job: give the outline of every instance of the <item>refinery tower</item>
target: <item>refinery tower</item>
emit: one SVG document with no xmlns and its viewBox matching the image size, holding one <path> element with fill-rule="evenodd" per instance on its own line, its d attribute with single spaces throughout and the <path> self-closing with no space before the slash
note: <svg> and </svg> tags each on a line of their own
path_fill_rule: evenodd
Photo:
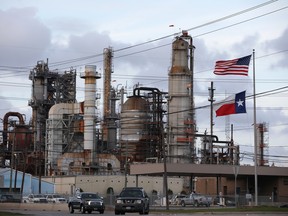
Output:
<svg viewBox="0 0 288 216">
<path fill-rule="evenodd" d="M 194 49 L 192 37 L 188 35 L 186 31 L 183 31 L 181 37 L 176 37 L 172 44 L 172 64 L 169 72 L 168 111 L 168 138 L 167 161 L 174 163 L 193 163 L 195 159 L 195 148 L 194 144 L 195 134 L 195 118 L 193 92 L 193 53 Z"/>
</svg>

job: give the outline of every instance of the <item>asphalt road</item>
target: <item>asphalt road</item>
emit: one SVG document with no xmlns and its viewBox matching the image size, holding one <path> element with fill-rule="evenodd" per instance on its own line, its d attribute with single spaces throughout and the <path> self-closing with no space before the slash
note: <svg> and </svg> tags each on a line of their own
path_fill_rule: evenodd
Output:
<svg viewBox="0 0 288 216">
<path fill-rule="evenodd" d="M 7 210 L 7 212 L 10 212 L 19 213 L 31 216 L 31 215 L 36 216 L 49 216 L 53 215 L 62 216 L 72 216 L 82 215 L 81 213 L 76 212 L 73 214 L 71 214 L 67 211 L 39 211 L 35 210 L 31 211 L 27 210 Z M 198 216 L 217 215 L 242 216 L 263 216 L 263 213 L 223 213 L 209 213 L 205 212 L 207 213 L 193 213 L 193 216 Z M 173 214 L 159 213 L 155 214 L 153 213 L 148 215 L 153 216 L 180 216 L 187 216 L 192 214 Z M 288 214 L 286 213 L 264 213 L 265 216 L 273 216 L 277 215 L 281 216 L 281 215 L 285 216 Z M 109 210 L 111 211 L 105 211 L 104 215 L 103 213 L 102 215 L 108 216 L 115 216 L 114 211 Z M 131 216 L 139 216 L 139 214 L 137 213 L 126 213 L 126 215 Z M 92 214 L 84 214 L 87 215 L 101 215 L 97 212 L 93 212 Z"/>
<path fill-rule="evenodd" d="M 8 212 L 19 213 L 27 215 L 40 216 L 49 216 L 53 215 L 62 216 L 83 215 L 77 211 L 73 214 L 69 214 L 67 203 L 59 204 L 45 204 L 23 203 L 0 203 L 0 211 L 4 211 Z M 243 216 L 263 216 L 263 213 L 265 216 L 286 215 L 288 213 L 271 213 L 267 212 L 253 213 L 246 212 L 226 213 L 220 213 L 213 212 L 213 209 L 211 209 L 211 212 L 199 213 L 193 213 L 194 216 L 212 215 Z M 165 213 L 154 213 L 152 212 L 148 215 L 153 216 L 162 216 L 166 215 L 171 216 L 186 216 L 192 214 L 183 214 L 181 213 L 177 214 L 173 213 L 169 214 Z M 108 206 L 105 211 L 103 215 L 107 215 L 110 216 L 115 215 L 113 208 Z M 128 213 L 125 215 L 131 216 L 140 215 L 137 213 Z M 93 212 L 92 214 L 84 214 L 87 215 L 101 215 L 97 212 Z"/>
</svg>

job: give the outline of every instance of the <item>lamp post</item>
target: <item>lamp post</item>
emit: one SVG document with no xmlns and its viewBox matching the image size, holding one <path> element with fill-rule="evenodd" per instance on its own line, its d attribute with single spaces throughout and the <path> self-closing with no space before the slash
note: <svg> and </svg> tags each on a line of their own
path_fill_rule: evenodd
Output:
<svg viewBox="0 0 288 216">
<path fill-rule="evenodd" d="M 237 192 L 237 176 L 239 172 L 239 165 L 235 165 L 234 164 L 233 169 L 235 180 L 235 184 L 234 182 L 235 187 L 234 190 L 235 188 L 234 194 L 235 192 L 235 207 L 239 206 L 238 205 Z"/>
<path fill-rule="evenodd" d="M 128 141 L 126 139 L 125 148 L 125 186 L 124 186 L 126 189 L 127 185 L 127 181 L 128 167 L 127 168 L 128 164 L 127 161 L 128 159 L 127 144 Z"/>
</svg>

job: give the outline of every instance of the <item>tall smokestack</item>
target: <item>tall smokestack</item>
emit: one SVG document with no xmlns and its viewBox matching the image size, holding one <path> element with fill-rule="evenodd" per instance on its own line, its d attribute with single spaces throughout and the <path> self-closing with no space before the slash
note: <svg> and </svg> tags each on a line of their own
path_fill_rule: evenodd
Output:
<svg viewBox="0 0 288 216">
<path fill-rule="evenodd" d="M 85 72 L 81 74 L 81 78 L 85 79 L 85 91 L 84 112 L 84 150 L 88 150 L 91 151 L 92 155 L 91 160 L 93 160 L 93 156 L 96 149 L 95 142 L 95 137 L 94 133 L 95 127 L 95 120 L 96 114 L 95 116 L 96 96 L 96 79 L 102 78 L 101 77 L 96 70 L 96 66 L 94 65 L 86 65 L 85 68 Z"/>
</svg>

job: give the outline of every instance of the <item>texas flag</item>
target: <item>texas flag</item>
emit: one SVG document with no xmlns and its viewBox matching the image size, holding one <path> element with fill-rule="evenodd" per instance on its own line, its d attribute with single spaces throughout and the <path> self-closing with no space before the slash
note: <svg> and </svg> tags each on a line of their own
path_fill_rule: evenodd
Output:
<svg viewBox="0 0 288 216">
<path fill-rule="evenodd" d="M 246 91 L 245 91 L 238 93 L 227 98 L 222 101 L 221 102 L 214 105 L 214 109 L 216 110 L 216 116 L 223 116 L 233 114 L 246 113 L 245 95 Z"/>
</svg>

